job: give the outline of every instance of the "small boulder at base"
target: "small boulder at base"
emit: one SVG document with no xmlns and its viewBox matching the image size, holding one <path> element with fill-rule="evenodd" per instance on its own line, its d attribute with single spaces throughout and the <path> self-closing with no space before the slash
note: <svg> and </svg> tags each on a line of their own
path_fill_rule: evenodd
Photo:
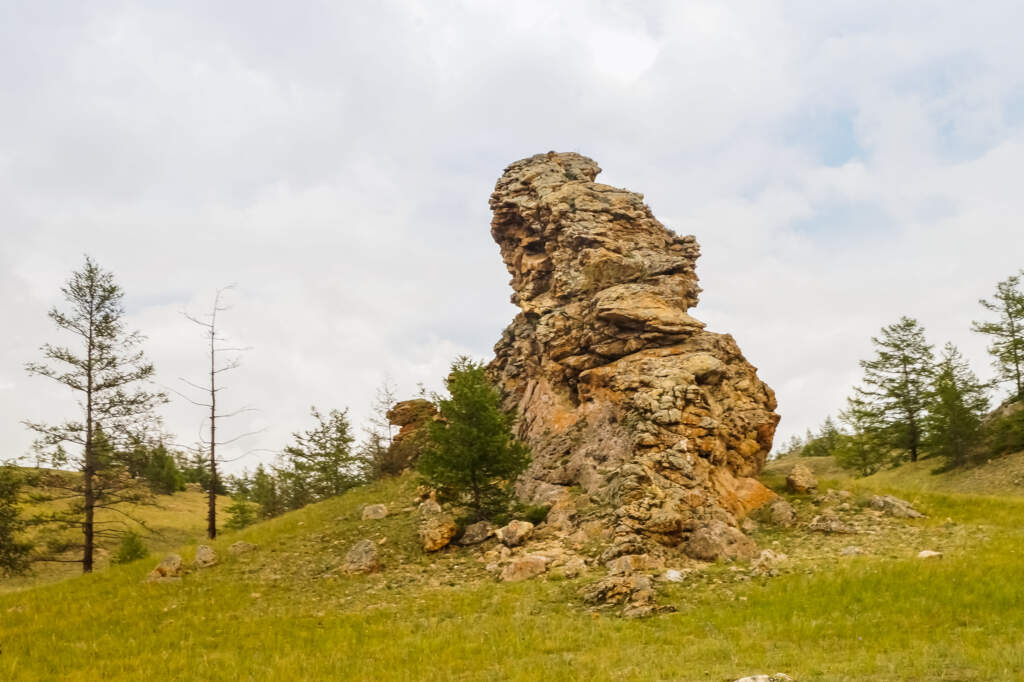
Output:
<svg viewBox="0 0 1024 682">
<path fill-rule="evenodd" d="M 814 517 L 807 526 L 809 530 L 829 534 L 848 534 L 857 533 L 856 529 L 844 523 L 840 518 L 833 514 L 826 513 Z"/>
<path fill-rule="evenodd" d="M 534 528 L 533 524 L 526 521 L 514 520 L 507 525 L 499 529 L 495 533 L 499 541 L 509 547 L 514 547 L 520 545 L 532 535 Z"/>
<path fill-rule="evenodd" d="M 151 582 L 158 582 L 179 579 L 183 572 L 183 565 L 181 556 L 177 554 L 168 554 L 148 575 L 147 580 Z"/>
<path fill-rule="evenodd" d="M 245 554 L 256 550 L 258 546 L 254 544 L 243 541 L 237 541 L 230 546 L 228 551 L 233 555 Z"/>
<path fill-rule="evenodd" d="M 376 543 L 369 539 L 365 539 L 356 543 L 349 551 L 346 555 L 342 567 L 342 571 L 349 574 L 364 573 L 372 573 L 380 568 L 379 561 L 379 557 Z"/>
<path fill-rule="evenodd" d="M 496 533 L 493 525 L 486 521 L 479 521 L 466 527 L 465 531 L 459 541 L 460 545 L 473 545 L 482 543 L 491 537 Z"/>
<path fill-rule="evenodd" d="M 816 490 L 818 483 L 811 470 L 804 464 L 798 463 L 791 470 L 786 479 L 787 489 L 792 492 L 803 494 L 812 492 Z"/>
<path fill-rule="evenodd" d="M 517 582 L 533 578 L 542 574 L 547 570 L 548 560 L 545 556 L 531 554 L 514 559 L 504 567 L 501 573 L 501 580 L 507 582 Z"/>
<path fill-rule="evenodd" d="M 871 497 L 869 502 L 871 507 L 892 516 L 899 518 L 922 518 L 925 516 L 919 512 L 908 502 L 899 498 L 889 495 L 876 495 Z"/>
<path fill-rule="evenodd" d="M 454 518 L 450 514 L 440 513 L 427 515 L 420 524 L 419 535 L 424 551 L 431 552 L 437 551 L 447 546 L 457 533 L 457 526 Z"/>
<path fill-rule="evenodd" d="M 773 502 L 768 510 L 768 516 L 769 520 L 772 524 L 782 528 L 791 528 L 796 522 L 796 514 L 792 505 L 785 500 L 780 498 Z"/>
<path fill-rule="evenodd" d="M 776 673 L 774 674 L 761 674 L 739 678 L 734 682 L 793 682 L 793 678 L 783 673 Z"/>
<path fill-rule="evenodd" d="M 193 568 L 206 568 L 216 565 L 218 561 L 217 555 L 213 548 L 207 545 L 198 545 L 193 563 Z"/>
<path fill-rule="evenodd" d="M 388 514 L 388 510 L 386 504 L 371 504 L 365 506 L 362 511 L 362 520 L 377 520 L 385 518 Z"/>
<path fill-rule="evenodd" d="M 430 497 L 419 504 L 418 511 L 421 516 L 428 516 L 441 513 L 442 509 L 439 503 L 432 497 Z"/>
<path fill-rule="evenodd" d="M 745 560 L 753 558 L 757 553 L 756 544 L 739 530 L 720 521 L 713 521 L 693 532 L 684 549 L 685 553 L 693 558 L 705 561 L 715 561 L 720 559 L 731 560 Z"/>
<path fill-rule="evenodd" d="M 918 559 L 941 559 L 944 553 L 932 550 L 922 550 L 916 555 Z"/>
</svg>

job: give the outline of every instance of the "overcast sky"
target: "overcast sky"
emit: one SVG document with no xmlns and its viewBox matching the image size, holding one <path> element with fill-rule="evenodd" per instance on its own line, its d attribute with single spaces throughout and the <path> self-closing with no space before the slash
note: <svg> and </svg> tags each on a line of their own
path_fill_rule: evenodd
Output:
<svg viewBox="0 0 1024 682">
<path fill-rule="evenodd" d="M 695 314 L 714 331 L 729 332 L 779 396 L 780 442 L 840 409 L 879 328 L 904 314 L 919 318 L 935 345 L 955 341 L 985 378 L 991 376 L 984 341 L 968 330 L 997 281 L 1024 267 L 1024 71 L 1020 37 L 1024 8 L 1021 2 L 524 2 L 254 2 L 63 2 L 0 0 L 0 447 L 5 455 L 23 454 L 31 440 L 20 420 L 71 417 L 66 389 L 23 371 L 42 343 L 60 339 L 45 314 L 86 252 L 114 274 L 126 293 L 130 326 L 143 332 L 161 384 L 182 389 L 178 377 L 202 378 L 204 342 L 180 312 L 203 313 L 218 287 L 237 282 L 223 328 L 237 343 L 254 347 L 226 382 L 225 403 L 260 408 L 231 425 L 235 431 L 266 428 L 240 447 L 260 450 L 236 466 L 254 467 L 309 423 L 309 407 L 349 407 L 356 424 L 365 417 L 376 386 L 389 374 L 406 397 L 421 383 L 437 389 L 450 359 L 463 352 L 484 360 L 513 314 L 507 273 L 489 233 L 488 194 L 507 163 L 549 149 L 591 155 L 605 170 L 598 180 L 643 193 L 658 219 L 679 233 L 696 235 L 704 252 L 697 269 L 705 292 Z M 164 411 L 168 428 L 182 441 L 195 441 L 202 414 L 177 397 Z"/>
</svg>

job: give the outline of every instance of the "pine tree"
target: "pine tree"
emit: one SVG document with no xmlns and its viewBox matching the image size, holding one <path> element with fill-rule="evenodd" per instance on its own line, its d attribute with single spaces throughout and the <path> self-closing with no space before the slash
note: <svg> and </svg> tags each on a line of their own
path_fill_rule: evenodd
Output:
<svg viewBox="0 0 1024 682">
<path fill-rule="evenodd" d="M 978 302 L 987 310 L 998 314 L 999 318 L 997 322 L 974 322 L 971 328 L 977 332 L 994 338 L 988 349 L 993 358 L 993 363 L 999 379 L 1012 384 L 1011 395 L 1013 400 L 1024 401 L 1024 291 L 1020 288 L 1024 271 L 997 284 L 996 293 L 992 301 L 982 299 Z"/>
<path fill-rule="evenodd" d="M 923 329 L 915 319 L 904 316 L 898 322 L 883 328 L 880 336 L 871 338 L 877 352 L 873 359 L 859 362 L 864 371 L 863 386 L 855 388 L 854 399 L 849 408 L 859 413 L 860 421 L 875 429 L 872 440 L 887 450 L 906 454 L 911 461 L 917 461 L 920 454 L 924 432 L 924 422 L 934 368 L 934 359 L 932 348 L 926 341 Z"/>
<path fill-rule="evenodd" d="M 279 515 L 285 510 L 278 492 L 278 486 L 274 477 L 266 471 L 263 465 L 259 464 L 253 476 L 251 499 L 258 505 L 260 518 L 266 519 Z"/>
<path fill-rule="evenodd" d="M 362 482 L 361 461 L 353 448 L 354 439 L 351 432 L 347 411 L 332 409 L 325 415 L 315 407 L 311 407 L 311 414 L 317 423 L 312 429 L 293 434 L 294 444 L 286 447 L 283 453 L 284 464 L 279 475 L 293 492 L 290 508 L 298 508 L 311 502 L 339 495 Z"/>
<path fill-rule="evenodd" d="M 154 446 L 147 446 L 143 449 L 146 453 L 146 463 L 143 476 L 154 491 L 163 494 L 171 494 L 185 489 L 185 480 L 183 474 L 178 469 L 175 459 L 171 456 L 166 447 L 161 441 Z"/>
<path fill-rule="evenodd" d="M 249 526 L 256 522 L 256 515 L 252 503 L 239 494 L 232 497 L 232 504 L 225 510 L 229 518 L 224 527 L 230 530 L 239 530 Z"/>
<path fill-rule="evenodd" d="M 22 478 L 19 471 L 16 467 L 5 464 L 0 466 L 0 575 L 12 576 L 25 572 L 28 568 L 32 545 L 23 539 L 23 532 L 27 524 L 20 513 L 20 497 Z"/>
<path fill-rule="evenodd" d="M 835 459 L 840 466 L 854 471 L 861 476 L 867 476 L 876 472 L 890 459 L 889 446 L 879 441 L 878 435 L 883 431 L 883 425 L 877 422 L 877 413 L 856 398 L 849 398 L 847 409 L 839 413 L 840 420 L 850 428 L 850 433 L 840 435 L 835 450 Z"/>
<path fill-rule="evenodd" d="M 926 418 L 926 435 L 925 443 L 930 453 L 946 458 L 949 468 L 966 464 L 972 451 L 981 440 L 983 420 L 990 406 L 986 387 L 972 372 L 967 362 L 953 344 L 947 343 L 937 366 L 930 397 L 928 414 Z"/>
<path fill-rule="evenodd" d="M 154 407 L 167 399 L 163 394 L 145 389 L 155 371 L 139 347 L 144 338 L 137 332 L 127 332 L 124 327 L 123 291 L 115 282 L 113 276 L 86 257 L 84 267 L 73 274 L 61 291 L 70 308 L 67 312 L 54 308 L 48 314 L 59 329 L 74 336 L 78 347 L 45 345 L 41 349 L 47 363 L 30 363 L 25 366 L 30 374 L 47 377 L 72 390 L 79 399 L 82 417 L 54 425 L 37 422 L 24 423 L 38 434 L 35 451 L 59 468 L 72 465 L 82 473 L 80 478 L 61 478 L 65 496 L 80 499 L 65 514 L 50 514 L 48 520 L 81 530 L 83 537 L 81 561 L 84 573 L 92 571 L 96 536 L 117 534 L 115 528 L 97 529 L 95 510 L 142 498 L 124 466 L 113 458 L 113 449 L 132 442 L 152 424 Z M 79 451 L 69 453 L 66 445 Z"/>
<path fill-rule="evenodd" d="M 527 447 L 513 436 L 514 413 L 502 409 L 500 392 L 487 379 L 484 366 L 463 356 L 455 361 L 445 382 L 449 398 L 435 397 L 441 419 L 428 424 L 430 442 L 418 461 L 417 467 L 426 483 L 437 490 L 441 498 L 467 507 L 476 519 L 487 518 L 506 510 L 512 500 L 512 486 L 515 480 L 528 466 L 530 459 Z"/>
<path fill-rule="evenodd" d="M 840 430 L 831 416 L 827 416 L 817 434 L 812 437 L 800 451 L 800 456 L 811 457 L 822 457 L 834 455 L 839 445 L 842 435 Z"/>
</svg>

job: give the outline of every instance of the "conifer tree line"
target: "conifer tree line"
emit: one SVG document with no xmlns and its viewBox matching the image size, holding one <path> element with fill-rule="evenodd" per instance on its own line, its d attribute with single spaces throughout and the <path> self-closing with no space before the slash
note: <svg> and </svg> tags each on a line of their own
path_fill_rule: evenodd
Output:
<svg viewBox="0 0 1024 682">
<path fill-rule="evenodd" d="M 1021 272 L 998 283 L 994 297 L 979 302 L 990 319 L 972 322 L 972 330 L 987 337 L 995 379 L 990 382 L 981 382 L 957 347 L 948 342 L 937 354 L 918 320 L 904 316 L 872 338 L 874 357 L 859 362 L 864 374 L 836 420 L 829 416 L 817 431 L 793 437 L 779 450 L 781 455 L 834 456 L 841 465 L 865 476 L 886 467 L 931 456 L 943 461 L 941 470 L 964 466 L 1005 453 L 1024 450 L 1024 291 Z M 990 415 L 991 402 L 1001 386 L 1006 389 L 1002 406 Z"/>
<path fill-rule="evenodd" d="M 75 415 L 57 424 L 25 420 L 24 425 L 37 435 L 32 448 L 35 466 L 23 466 L 25 457 L 0 464 L 0 574 L 22 572 L 35 562 L 79 563 L 85 573 L 94 570 L 97 546 L 121 541 L 119 556 L 139 556 L 144 523 L 132 513 L 139 505 L 154 504 L 156 495 L 171 495 L 193 486 L 209 495 L 208 535 L 213 538 L 219 524 L 231 529 L 341 493 L 366 480 L 391 472 L 385 459 L 392 432 L 383 415 L 394 400 L 393 388 L 386 385 L 378 395 L 374 415 L 358 444 L 346 410 L 311 408 L 312 428 L 293 435 L 293 442 L 283 448 L 275 463 L 238 476 L 222 475 L 218 467 L 225 461 L 213 448 L 233 442 L 216 435 L 215 428 L 220 421 L 246 409 L 224 412 L 217 405 L 220 372 L 238 368 L 237 358 L 219 359 L 218 353 L 245 350 L 223 345 L 216 324 L 216 313 L 226 310 L 218 290 L 211 315 L 201 318 L 185 316 L 203 327 L 210 354 L 206 385 L 185 381 L 190 387 L 205 390 L 210 399 L 202 403 L 180 395 L 206 410 L 207 437 L 194 447 L 178 445 L 164 430 L 157 409 L 169 400 L 166 392 L 153 388 L 154 367 L 142 350 L 144 335 L 125 326 L 124 292 L 111 274 L 87 255 L 81 268 L 73 272 L 61 291 L 63 303 L 47 313 L 65 343 L 41 345 L 42 360 L 26 363 L 28 374 L 47 378 L 76 397 L 78 409 Z M 232 494 L 226 524 L 216 522 L 217 499 Z"/>
</svg>

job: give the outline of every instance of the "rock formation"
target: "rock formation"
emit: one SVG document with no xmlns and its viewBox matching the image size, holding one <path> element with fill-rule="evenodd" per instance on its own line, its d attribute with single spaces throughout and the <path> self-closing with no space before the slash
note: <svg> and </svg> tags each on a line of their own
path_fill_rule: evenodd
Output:
<svg viewBox="0 0 1024 682">
<path fill-rule="evenodd" d="M 397 402 L 385 415 L 390 425 L 400 427 L 398 432 L 393 438 L 381 466 L 385 474 L 397 474 L 413 465 L 421 453 L 426 441 L 427 424 L 435 418 L 437 411 L 433 403 L 426 399 L 419 398 Z"/>
<path fill-rule="evenodd" d="M 593 182 L 600 170 L 595 161 L 577 154 L 552 152 L 519 161 L 506 168 L 490 199 L 493 216 L 491 233 L 511 274 L 512 300 L 521 310 L 496 346 L 490 373 L 520 416 L 519 435 L 532 447 L 533 464 L 520 483 L 520 495 L 541 503 L 563 498 L 569 486 L 580 485 L 592 498 L 613 508 L 616 543 L 624 554 L 687 544 L 696 531 L 716 521 L 734 527 L 737 519 L 775 496 L 754 479 L 769 452 L 778 418 L 773 391 L 760 381 L 730 335 L 712 333 L 686 311 L 697 304 L 699 291 L 694 266 L 700 251 L 694 236 L 676 236 L 655 218 L 639 194 Z"/>
</svg>

